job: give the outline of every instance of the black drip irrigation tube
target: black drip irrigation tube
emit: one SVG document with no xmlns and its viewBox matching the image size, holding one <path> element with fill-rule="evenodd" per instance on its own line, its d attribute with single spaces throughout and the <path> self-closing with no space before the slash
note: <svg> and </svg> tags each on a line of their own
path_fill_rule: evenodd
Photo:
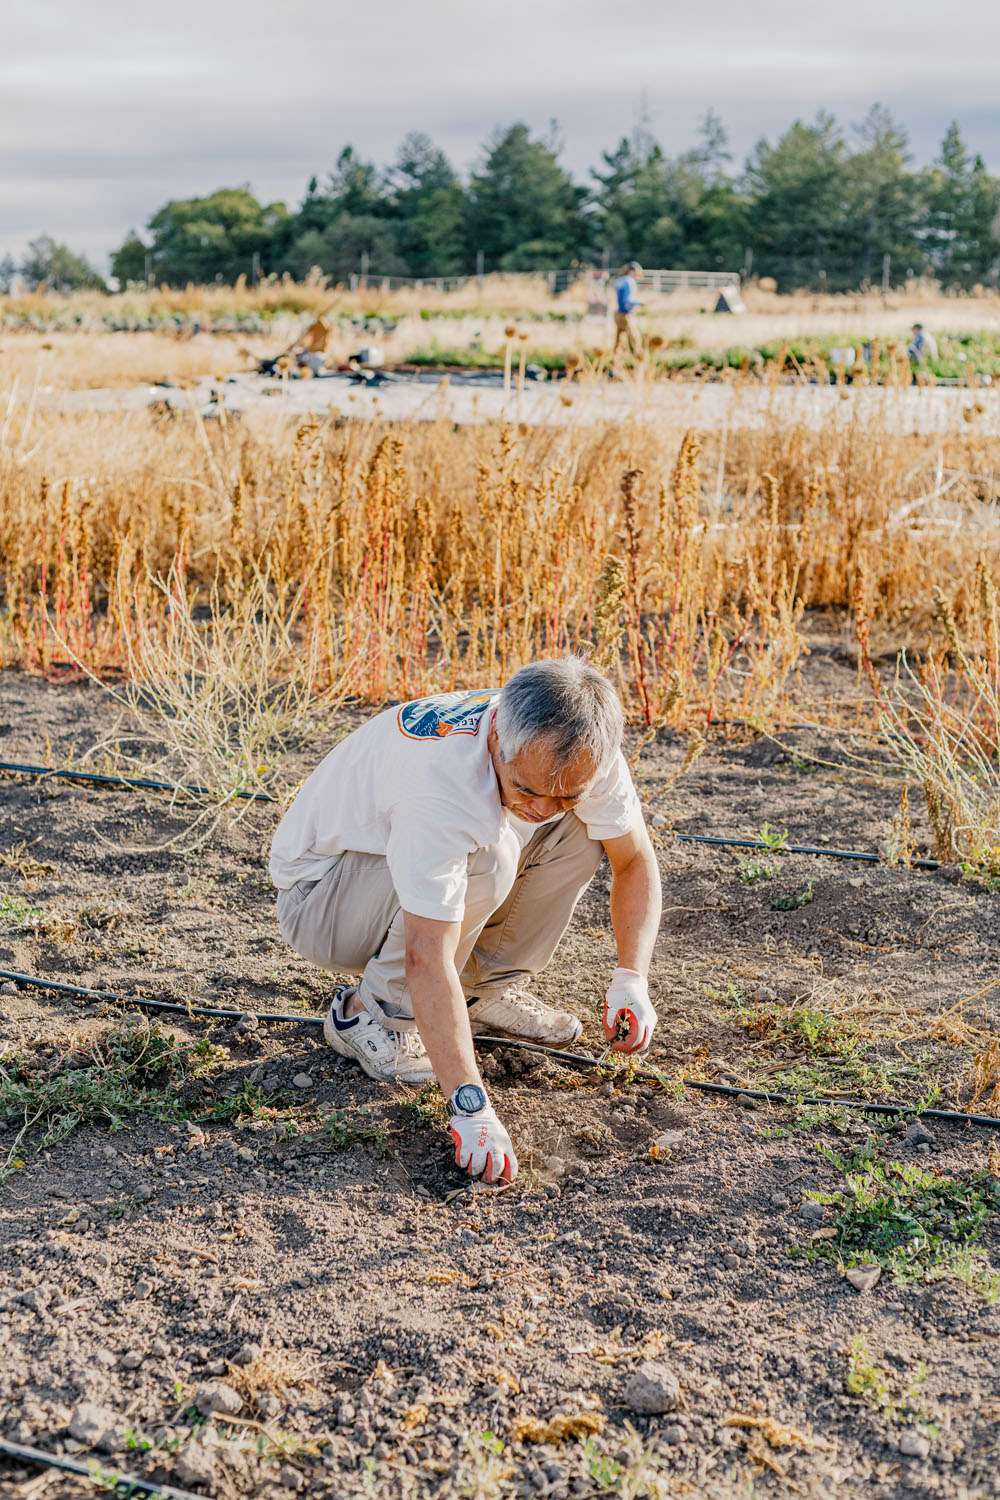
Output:
<svg viewBox="0 0 1000 1500">
<path fill-rule="evenodd" d="M 0 762 L 0 771 L 15 772 L 79 782 L 139 789 L 148 789 L 199 796 L 216 796 L 211 788 L 193 784 L 174 784 L 153 779 L 64 770 L 19 763 Z M 272 803 L 277 802 L 277 798 L 265 792 L 249 791 L 237 791 L 231 794 L 234 798 Z"/>
<path fill-rule="evenodd" d="M 214 796 L 212 789 L 195 784 L 173 784 L 152 779 L 62 770 L 33 765 L 0 761 L 0 771 L 21 773 L 72 781 L 137 789 L 148 789 L 197 796 Z M 675 835 L 679 841 L 712 846 L 743 848 L 775 853 L 791 853 L 875 863 L 880 863 L 880 857 L 876 852 L 840 850 L 818 846 L 782 844 L 776 847 L 760 840 L 680 833 Z M 238 791 L 231 794 L 235 798 L 275 804 L 280 800 L 267 792 Z M 939 862 L 931 859 L 915 859 L 910 862 L 910 868 L 936 870 L 940 868 Z"/>
<path fill-rule="evenodd" d="M 934 1118 L 958 1124 L 984 1126 L 1000 1130 L 1000 1118 L 932 1108 L 917 1108 L 901 1103 L 843 1099 L 833 1096 L 799 1096 L 681 1078 L 683 1086 L 728 1097 L 747 1098 L 777 1104 L 825 1105 L 881 1116 Z M 249 1015 L 258 1022 L 294 1023 L 310 1026 L 322 1026 L 324 1018 L 319 1016 L 260 1013 L 160 1001 L 43 979 L 13 971 L 0 970 L 0 979 L 40 989 L 133 1006 L 154 1011 L 237 1020 Z M 603 1059 L 551 1048 L 516 1038 L 479 1034 L 474 1039 L 476 1045 L 495 1046 L 532 1052 L 579 1068 L 600 1069 Z M 659 1077 L 658 1071 L 639 1058 L 639 1063 L 655 1078 Z"/>
<path fill-rule="evenodd" d="M 146 1480 L 107 1469 L 95 1461 L 89 1465 L 64 1456 L 50 1453 L 0 1438 L 0 1453 L 12 1459 L 40 1467 L 63 1471 L 88 1479 L 122 1498 L 138 1495 L 150 1496 L 152 1500 L 205 1500 L 188 1490 L 180 1490 L 169 1485 Z"/>
<path fill-rule="evenodd" d="M 675 836 L 681 841 L 707 845 L 745 848 L 776 853 L 794 853 L 876 863 L 880 863 L 880 857 L 876 852 L 842 850 L 816 846 L 782 844 L 774 845 L 759 840 L 688 834 L 681 833 Z M 939 861 L 928 859 L 915 859 L 910 862 L 911 868 L 936 870 L 940 868 Z"/>
</svg>

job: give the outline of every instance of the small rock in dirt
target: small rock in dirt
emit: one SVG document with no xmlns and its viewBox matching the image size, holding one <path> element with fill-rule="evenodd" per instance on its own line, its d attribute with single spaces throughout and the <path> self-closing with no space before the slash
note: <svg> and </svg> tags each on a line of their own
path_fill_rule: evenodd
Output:
<svg viewBox="0 0 1000 1500">
<path fill-rule="evenodd" d="M 123 1355 L 121 1362 L 122 1367 L 127 1370 L 136 1370 L 141 1366 L 144 1360 L 144 1354 L 138 1350 L 130 1350 Z"/>
<path fill-rule="evenodd" d="M 141 1203 L 150 1201 L 154 1196 L 155 1190 L 152 1185 L 145 1183 L 139 1183 L 133 1190 L 132 1196 L 136 1201 Z"/>
<path fill-rule="evenodd" d="M 735 1238 L 730 1242 L 729 1249 L 731 1253 L 743 1259 L 748 1259 L 754 1255 L 755 1247 L 753 1241 L 747 1238 Z"/>
<path fill-rule="evenodd" d="M 24 1306 L 37 1313 L 43 1313 L 58 1295 L 58 1288 L 49 1283 L 40 1283 L 39 1285 L 32 1287 L 21 1293 L 17 1300 Z"/>
<path fill-rule="evenodd" d="M 293 1086 L 301 1090 L 310 1089 L 313 1085 L 313 1079 L 311 1075 L 304 1072 L 300 1072 L 293 1077 Z"/>
<path fill-rule="evenodd" d="M 908 1126 L 905 1133 L 905 1139 L 908 1144 L 916 1146 L 926 1145 L 930 1146 L 935 1144 L 935 1137 L 920 1120 L 914 1120 Z"/>
<path fill-rule="evenodd" d="M 153 1288 L 152 1283 L 145 1279 L 140 1279 L 136 1284 L 133 1290 L 133 1295 L 136 1299 L 143 1300 L 147 1298 L 151 1295 Z"/>
<path fill-rule="evenodd" d="M 257 1397 L 257 1407 L 262 1419 L 268 1420 L 277 1416 L 282 1409 L 280 1400 L 271 1393 L 266 1392 Z"/>
<path fill-rule="evenodd" d="M 212 1380 L 199 1385 L 195 1390 L 194 1404 L 198 1411 L 205 1415 L 216 1413 L 223 1415 L 235 1415 L 243 1408 L 243 1400 L 236 1390 L 222 1381 Z"/>
<path fill-rule="evenodd" d="M 812 1222 L 819 1222 L 824 1218 L 825 1212 L 823 1205 L 811 1199 L 806 1199 L 798 1208 L 798 1216 Z"/>
<path fill-rule="evenodd" d="M 115 1412 L 91 1402 L 84 1402 L 78 1406 L 71 1417 L 68 1430 L 71 1437 L 88 1448 L 98 1448 L 109 1452 L 120 1446 L 122 1439 Z"/>
<path fill-rule="evenodd" d="M 227 1372 L 227 1363 L 224 1359 L 212 1360 L 206 1365 L 205 1370 L 208 1375 L 215 1377 L 224 1376 Z"/>
<path fill-rule="evenodd" d="M 771 1195 L 770 1202 L 773 1207 L 780 1209 L 785 1209 L 789 1207 L 789 1199 L 784 1194 L 776 1192 Z"/>
<path fill-rule="evenodd" d="M 297 1493 L 305 1489 L 306 1483 L 302 1474 L 290 1465 L 284 1463 L 279 1470 L 279 1480 L 288 1490 Z M 384 1452 L 380 1454 L 377 1447 L 374 1454 L 378 1458 L 389 1457 L 390 1451 L 383 1443 Z"/>
<path fill-rule="evenodd" d="M 641 1415 L 654 1415 L 674 1410 L 680 1401 L 680 1386 L 677 1376 L 667 1365 L 657 1361 L 643 1361 L 634 1370 L 628 1380 L 624 1391 L 625 1399 L 634 1411 Z"/>
<path fill-rule="evenodd" d="M 214 1481 L 216 1473 L 216 1457 L 213 1452 L 200 1444 L 193 1441 L 186 1444 L 178 1453 L 174 1461 L 174 1472 L 182 1484 L 189 1485 L 195 1484 L 208 1485 Z"/>
<path fill-rule="evenodd" d="M 256 1160 L 256 1156 L 252 1149 L 245 1147 L 238 1147 L 237 1154 L 238 1158 L 245 1162 L 252 1162 Z"/>
<path fill-rule="evenodd" d="M 740 1264 L 740 1259 L 735 1253 L 728 1253 L 723 1256 L 723 1264 L 726 1269 L 731 1270 L 735 1270 L 739 1268 Z"/>
<path fill-rule="evenodd" d="M 761 1107 L 762 1102 L 751 1095 L 746 1093 L 741 1093 L 736 1096 L 736 1104 L 744 1109 L 757 1110 Z"/>
<path fill-rule="evenodd" d="M 685 1442 L 687 1437 L 686 1429 L 678 1423 L 665 1428 L 662 1435 L 663 1439 L 667 1444 L 674 1445 L 679 1445 Z"/>
<path fill-rule="evenodd" d="M 5 996 L 18 996 L 18 991 L 16 985 L 10 981 L 6 981 L 0 985 L 0 995 Z"/>
<path fill-rule="evenodd" d="M 655 1137 L 651 1143 L 658 1151 L 670 1149 L 682 1144 L 684 1136 L 682 1131 L 674 1130 L 665 1130 Z"/>
<path fill-rule="evenodd" d="M 159 1358 L 165 1358 L 169 1356 L 170 1352 L 170 1345 L 161 1336 L 153 1339 L 150 1346 L 150 1350 L 153 1355 Z"/>
<path fill-rule="evenodd" d="M 898 1445 L 900 1453 L 906 1456 L 921 1459 L 926 1459 L 930 1452 L 930 1442 L 924 1435 L 913 1430 L 909 1430 L 903 1433 Z"/>
<path fill-rule="evenodd" d="M 262 1346 L 255 1342 L 249 1341 L 241 1345 L 232 1357 L 232 1363 L 239 1366 L 249 1366 L 262 1356 Z"/>
<path fill-rule="evenodd" d="M 860 1292 L 866 1292 L 876 1285 L 881 1275 L 881 1268 L 877 1265 L 865 1265 L 848 1268 L 845 1272 L 845 1276 L 849 1283 Z"/>
<path fill-rule="evenodd" d="M 244 1034 L 255 1032 L 259 1029 L 259 1023 L 255 1015 L 247 1013 L 240 1016 L 234 1029 L 237 1033 Z"/>
</svg>

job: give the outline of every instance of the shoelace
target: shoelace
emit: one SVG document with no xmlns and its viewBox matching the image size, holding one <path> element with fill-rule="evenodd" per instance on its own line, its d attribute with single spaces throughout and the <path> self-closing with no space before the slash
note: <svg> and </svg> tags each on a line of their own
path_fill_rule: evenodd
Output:
<svg viewBox="0 0 1000 1500">
<path fill-rule="evenodd" d="M 535 997 L 526 991 L 514 989 L 504 994 L 501 998 L 517 1005 L 530 1014 L 541 1016 L 545 1015 L 548 1009 Z"/>
<path fill-rule="evenodd" d="M 418 1033 L 414 1032 L 396 1032 L 396 1054 L 397 1060 L 403 1057 L 422 1058 L 426 1053 Z"/>
</svg>

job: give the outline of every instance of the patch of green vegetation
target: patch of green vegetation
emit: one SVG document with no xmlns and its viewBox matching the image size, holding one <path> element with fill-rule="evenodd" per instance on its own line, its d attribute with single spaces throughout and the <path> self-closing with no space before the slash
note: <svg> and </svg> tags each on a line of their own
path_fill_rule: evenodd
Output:
<svg viewBox="0 0 1000 1500">
<path fill-rule="evenodd" d="M 793 1105 L 794 1114 L 792 1121 L 785 1125 L 762 1127 L 758 1133 L 763 1139 L 784 1139 L 807 1133 L 814 1130 L 832 1130 L 843 1135 L 865 1130 L 866 1126 L 857 1114 L 835 1104 L 803 1105 Z"/>
<path fill-rule="evenodd" d="M 579 1444 L 591 1479 L 598 1494 L 622 1496 L 622 1500 L 664 1500 L 671 1491 L 667 1486 L 665 1474 L 659 1466 L 654 1450 L 654 1439 L 645 1442 L 630 1424 L 625 1423 L 625 1443 L 617 1457 L 612 1457 L 603 1450 L 595 1438 L 587 1438 Z"/>
<path fill-rule="evenodd" d="M 43 920 L 43 912 L 31 906 L 25 897 L 0 895 L 0 918 L 9 925 L 22 929 L 36 928 Z"/>
<path fill-rule="evenodd" d="M 853 1049 L 845 1039 L 844 1048 L 815 1056 L 809 1061 L 795 1063 L 787 1069 L 768 1074 L 768 1088 L 795 1097 L 840 1093 L 862 1098 L 883 1098 L 914 1093 L 900 1108 L 917 1111 L 934 1103 L 940 1091 L 937 1084 L 928 1084 L 928 1070 L 940 1063 L 940 1059 L 928 1053 L 913 1061 L 890 1062 L 872 1053 L 863 1054 L 859 1042 Z"/>
<path fill-rule="evenodd" d="M 784 893 L 777 896 L 772 900 L 772 907 L 777 910 L 796 910 L 812 902 L 814 898 L 814 880 L 810 879 L 804 889 L 800 892 Z"/>
<path fill-rule="evenodd" d="M 264 1091 L 258 1083 L 250 1081 L 237 1091 L 217 1097 L 208 1109 L 198 1113 L 197 1117 L 200 1122 L 231 1123 L 272 1118 L 278 1113 L 274 1107 L 272 1096 Z"/>
<path fill-rule="evenodd" d="M 763 862 L 758 856 L 741 851 L 736 854 L 739 879 L 744 883 L 751 884 L 759 880 L 771 878 L 774 873 L 773 867 Z"/>
<path fill-rule="evenodd" d="M 775 1043 L 783 1043 L 803 1048 L 814 1056 L 851 1058 L 860 1044 L 857 1029 L 851 1022 L 801 1003 L 784 1006 L 773 1003 L 745 1002 L 742 991 L 731 986 L 726 995 L 721 997 L 725 1003 L 733 1008 L 737 1024 L 748 1033 Z"/>
<path fill-rule="evenodd" d="M 364 1125 L 351 1120 L 340 1110 L 334 1110 L 322 1118 L 321 1126 L 326 1143 L 335 1149 L 345 1149 L 359 1142 L 370 1142 L 381 1156 L 389 1151 L 387 1131 L 379 1124 Z"/>
<path fill-rule="evenodd" d="M 403 363 L 410 365 L 466 369 L 503 370 L 505 365 L 504 351 L 490 352 L 479 346 L 471 346 L 462 348 L 444 347 L 435 340 L 429 346 L 412 351 Z M 526 364 L 538 365 L 550 372 L 563 371 L 565 364 L 565 355 L 534 347 L 525 351 Z M 512 377 L 516 379 L 520 357 L 520 345 L 516 345 Z"/>
<path fill-rule="evenodd" d="M 831 1152 L 823 1152 L 844 1174 L 845 1188 L 820 1198 L 839 1209 L 833 1226 L 836 1236 L 813 1243 L 804 1253 L 810 1258 L 831 1260 L 843 1266 L 878 1264 L 902 1283 L 948 1278 L 961 1281 L 992 1301 L 1000 1300 L 1000 1276 L 976 1247 L 983 1231 L 1000 1208 L 1000 1182 L 989 1173 L 972 1173 L 959 1176 L 893 1160 L 879 1164 L 869 1148 L 846 1163 Z"/>
<path fill-rule="evenodd" d="M 915 1424 L 929 1434 L 937 1433 L 938 1427 L 918 1405 L 919 1392 L 927 1373 L 926 1363 L 919 1364 L 910 1379 L 897 1388 L 886 1371 L 874 1363 L 863 1335 L 858 1333 L 852 1339 L 847 1352 L 848 1363 L 844 1381 L 846 1392 L 857 1397 L 874 1410 L 882 1412 L 890 1421 Z"/>
<path fill-rule="evenodd" d="M 39 1133 L 42 1148 L 62 1139 L 82 1123 L 104 1123 L 112 1129 L 121 1129 L 125 1116 L 142 1110 L 160 1119 L 176 1119 L 183 1113 L 177 1090 L 189 1079 L 207 1071 L 227 1054 L 207 1041 L 181 1041 L 159 1026 L 125 1023 L 90 1035 L 64 1047 L 47 1043 L 0 1060 L 0 1123 L 18 1122 L 17 1136 L 6 1161 L 10 1167 L 21 1144 L 31 1133 Z"/>
<path fill-rule="evenodd" d="M 414 1098 L 405 1100 L 405 1107 L 412 1110 L 424 1124 L 435 1126 L 444 1123 L 447 1113 L 444 1099 L 437 1084 L 432 1082 L 424 1085 Z"/>
</svg>

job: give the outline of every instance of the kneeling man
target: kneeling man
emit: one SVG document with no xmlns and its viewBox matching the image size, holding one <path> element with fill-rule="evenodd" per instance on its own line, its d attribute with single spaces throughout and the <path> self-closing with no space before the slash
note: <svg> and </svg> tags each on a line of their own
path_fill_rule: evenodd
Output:
<svg viewBox="0 0 1000 1500">
<path fill-rule="evenodd" d="M 270 861 L 282 934 L 296 952 L 325 969 L 361 973 L 360 983 L 336 991 L 323 1029 L 328 1043 L 374 1078 L 421 1085 L 436 1077 L 449 1105 L 458 1164 L 489 1182 L 513 1180 L 518 1166 L 510 1139 L 488 1099 L 475 1057 L 474 1034 L 500 1034 L 559 1048 L 575 1042 L 583 1027 L 575 1014 L 543 1005 L 524 985 L 547 966 L 605 852 L 612 872 L 610 907 L 618 959 L 604 1001 L 604 1032 L 617 1051 L 644 1051 L 656 1022 L 646 980 L 660 917 L 659 872 L 621 745 L 624 715 L 610 682 L 581 658 L 572 656 L 524 666 L 500 691 L 454 692 L 410 702 L 378 714 L 334 747 L 303 786 L 276 831 Z"/>
</svg>

